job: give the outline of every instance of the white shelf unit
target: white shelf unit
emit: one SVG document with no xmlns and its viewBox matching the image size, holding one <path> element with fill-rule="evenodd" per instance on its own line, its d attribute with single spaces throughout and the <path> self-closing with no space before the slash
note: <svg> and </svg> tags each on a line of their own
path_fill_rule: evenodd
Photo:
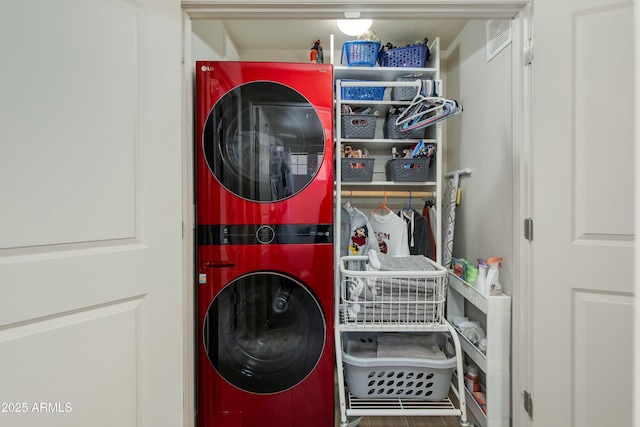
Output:
<svg viewBox="0 0 640 427">
<path fill-rule="evenodd" d="M 407 148 L 417 143 L 421 139 L 384 139 L 382 127 L 389 106 L 411 105 L 411 101 L 399 101 L 390 99 L 390 88 L 415 86 L 417 92 L 420 81 L 396 81 L 397 77 L 412 74 L 420 74 L 431 80 L 439 80 L 439 39 L 435 39 L 430 46 L 431 57 L 424 68 L 368 67 L 334 66 L 334 76 L 336 83 L 336 128 L 335 132 L 336 148 L 336 224 L 340 224 L 340 212 L 345 200 L 359 198 L 354 204 L 364 210 L 378 206 L 385 196 L 390 198 L 385 203 L 395 211 L 412 199 L 416 204 L 424 198 L 434 199 L 436 210 L 436 242 L 441 242 L 442 151 L 442 122 L 427 128 L 423 142 L 436 145 L 436 154 L 429 167 L 428 179 L 423 182 L 394 182 L 386 180 L 385 161 L 391 159 L 391 147 Z M 341 288 L 340 263 L 341 255 L 339 242 L 335 251 L 336 268 L 335 285 L 335 333 L 340 413 L 340 426 L 348 426 L 348 417 L 357 416 L 453 416 L 460 417 L 460 426 L 473 426 L 467 419 L 466 396 L 461 395 L 458 407 L 448 398 L 441 401 L 432 401 L 412 399 L 361 399 L 349 393 L 345 383 L 342 354 L 342 333 L 353 331 L 378 331 L 447 332 L 453 339 L 457 356 L 462 354 L 461 342 L 452 325 L 444 318 L 440 324 L 419 325 L 395 324 L 349 324 L 342 322 L 340 302 Z M 341 113 L 343 104 L 370 107 L 379 113 L 376 125 L 376 136 L 372 139 L 346 139 L 342 137 Z M 347 144 L 355 148 L 366 148 L 371 156 L 376 158 L 372 182 L 342 181 L 340 162 L 341 144 Z M 342 99 L 342 86 L 359 87 L 386 87 L 383 100 L 364 100 Z M 462 377 L 451 386 L 456 393 L 464 388 Z M 437 244 L 436 263 L 441 265 L 441 245 Z M 335 241 L 341 242 L 339 225 L 335 230 Z M 462 357 L 457 357 L 457 370 L 462 371 Z"/>
<path fill-rule="evenodd" d="M 482 314 L 485 319 L 473 319 L 483 321 L 487 342 L 486 354 L 482 353 L 477 347 L 457 330 L 463 352 L 473 361 L 484 374 L 484 388 L 486 396 L 486 415 L 481 409 L 469 390 L 465 388 L 467 396 L 467 406 L 482 427 L 508 427 L 510 423 L 510 351 L 511 299 L 508 295 L 492 296 L 484 296 L 462 279 L 450 272 L 447 302 L 447 319 L 452 320 L 455 316 L 465 317 L 469 311 L 468 304 L 474 305 Z"/>
</svg>

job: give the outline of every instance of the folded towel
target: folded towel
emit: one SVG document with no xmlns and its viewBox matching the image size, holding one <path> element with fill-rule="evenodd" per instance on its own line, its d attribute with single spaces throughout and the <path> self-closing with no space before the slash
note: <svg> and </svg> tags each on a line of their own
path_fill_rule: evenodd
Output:
<svg viewBox="0 0 640 427">
<path fill-rule="evenodd" d="M 428 258 L 423 255 L 395 256 L 385 254 L 372 250 L 368 252 L 369 260 L 368 269 L 376 271 L 435 271 L 435 268 Z"/>
<path fill-rule="evenodd" d="M 425 335 L 419 335 L 400 333 L 383 333 L 378 335 L 377 358 L 388 357 L 412 358 L 431 359 L 439 360 L 448 358 L 440 349 L 438 345 L 437 335 L 433 334 Z"/>
<path fill-rule="evenodd" d="M 349 340 L 347 343 L 347 354 L 355 357 L 366 358 L 377 358 L 377 342 L 368 342 L 361 341 Z"/>
</svg>

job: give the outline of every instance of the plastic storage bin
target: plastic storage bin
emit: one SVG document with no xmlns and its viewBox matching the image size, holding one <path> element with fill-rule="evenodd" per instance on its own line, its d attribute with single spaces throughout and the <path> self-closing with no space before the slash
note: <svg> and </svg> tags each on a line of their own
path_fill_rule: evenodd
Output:
<svg viewBox="0 0 640 427">
<path fill-rule="evenodd" d="M 361 343 L 376 343 L 379 334 L 384 333 L 377 331 L 368 331 L 364 332 L 342 332 L 342 354 L 346 383 L 351 394 L 358 398 L 395 399 L 417 399 L 433 401 L 443 400 L 448 396 L 453 371 L 457 364 L 456 355 L 446 355 L 446 359 L 429 359 L 394 357 L 363 357 L 347 354 L 347 349 L 351 340 Z M 441 348 L 446 347 L 446 333 L 436 333 L 439 341 L 443 341 Z M 425 340 L 428 333 L 415 333 L 415 335 L 425 335 Z"/>
<path fill-rule="evenodd" d="M 342 138 L 363 139 L 373 139 L 375 136 L 376 120 L 378 116 L 374 114 L 346 114 L 342 116 Z"/>
<path fill-rule="evenodd" d="M 408 158 L 392 159 L 386 162 L 385 167 L 387 180 L 397 182 L 422 182 L 427 181 L 430 161 L 430 158 L 426 157 L 420 158 Z"/>
<path fill-rule="evenodd" d="M 341 98 L 344 100 L 383 100 L 384 94 L 386 88 L 382 86 L 380 87 L 372 87 L 366 86 L 362 87 L 348 86 L 341 86 Z M 344 82 L 355 81 L 357 80 L 343 80 Z"/>
<path fill-rule="evenodd" d="M 342 47 L 341 64 L 351 66 L 362 66 L 375 67 L 378 57 L 378 53 L 380 49 L 380 42 L 362 41 L 350 41 L 344 43 Z"/>
<path fill-rule="evenodd" d="M 418 93 L 420 89 L 416 86 L 408 86 L 406 87 L 396 87 L 392 88 L 391 93 L 391 99 L 394 101 L 408 101 L 413 100 Z M 426 80 L 431 78 L 431 76 L 427 74 L 419 73 L 410 74 L 396 77 L 395 81 L 402 82 L 413 82 L 417 80 Z"/>
<path fill-rule="evenodd" d="M 425 66 L 429 50 L 426 45 L 412 45 L 410 46 L 390 49 L 380 52 L 379 61 L 380 66 L 387 67 L 414 67 L 421 68 Z"/>
<path fill-rule="evenodd" d="M 373 171 L 375 158 L 341 158 L 341 181 L 357 181 L 368 182 L 372 181 Z"/>
<path fill-rule="evenodd" d="M 384 139 L 419 139 L 424 138 L 426 128 L 422 128 L 401 132 L 399 127 L 396 125 L 396 121 L 400 114 L 396 115 L 389 115 L 385 120 L 383 129 Z"/>
</svg>

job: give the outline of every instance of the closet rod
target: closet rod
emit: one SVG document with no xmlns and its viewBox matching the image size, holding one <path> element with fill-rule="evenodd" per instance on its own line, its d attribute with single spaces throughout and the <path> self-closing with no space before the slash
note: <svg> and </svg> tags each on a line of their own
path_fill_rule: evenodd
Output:
<svg viewBox="0 0 640 427">
<path fill-rule="evenodd" d="M 401 191 L 395 190 L 391 191 L 373 190 L 341 190 L 341 196 L 345 197 L 353 196 L 358 197 L 410 197 L 427 198 L 436 197 L 435 192 L 423 191 L 413 191 L 405 190 Z"/>
</svg>

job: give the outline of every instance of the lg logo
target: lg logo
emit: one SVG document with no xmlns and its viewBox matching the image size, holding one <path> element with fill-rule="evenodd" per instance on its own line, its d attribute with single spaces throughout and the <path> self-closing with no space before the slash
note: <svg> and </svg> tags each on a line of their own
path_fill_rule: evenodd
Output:
<svg viewBox="0 0 640 427">
<path fill-rule="evenodd" d="M 214 67 L 212 66 L 207 66 L 203 65 L 201 68 L 201 69 L 203 72 L 208 71 L 213 71 L 214 69 Z"/>
</svg>

